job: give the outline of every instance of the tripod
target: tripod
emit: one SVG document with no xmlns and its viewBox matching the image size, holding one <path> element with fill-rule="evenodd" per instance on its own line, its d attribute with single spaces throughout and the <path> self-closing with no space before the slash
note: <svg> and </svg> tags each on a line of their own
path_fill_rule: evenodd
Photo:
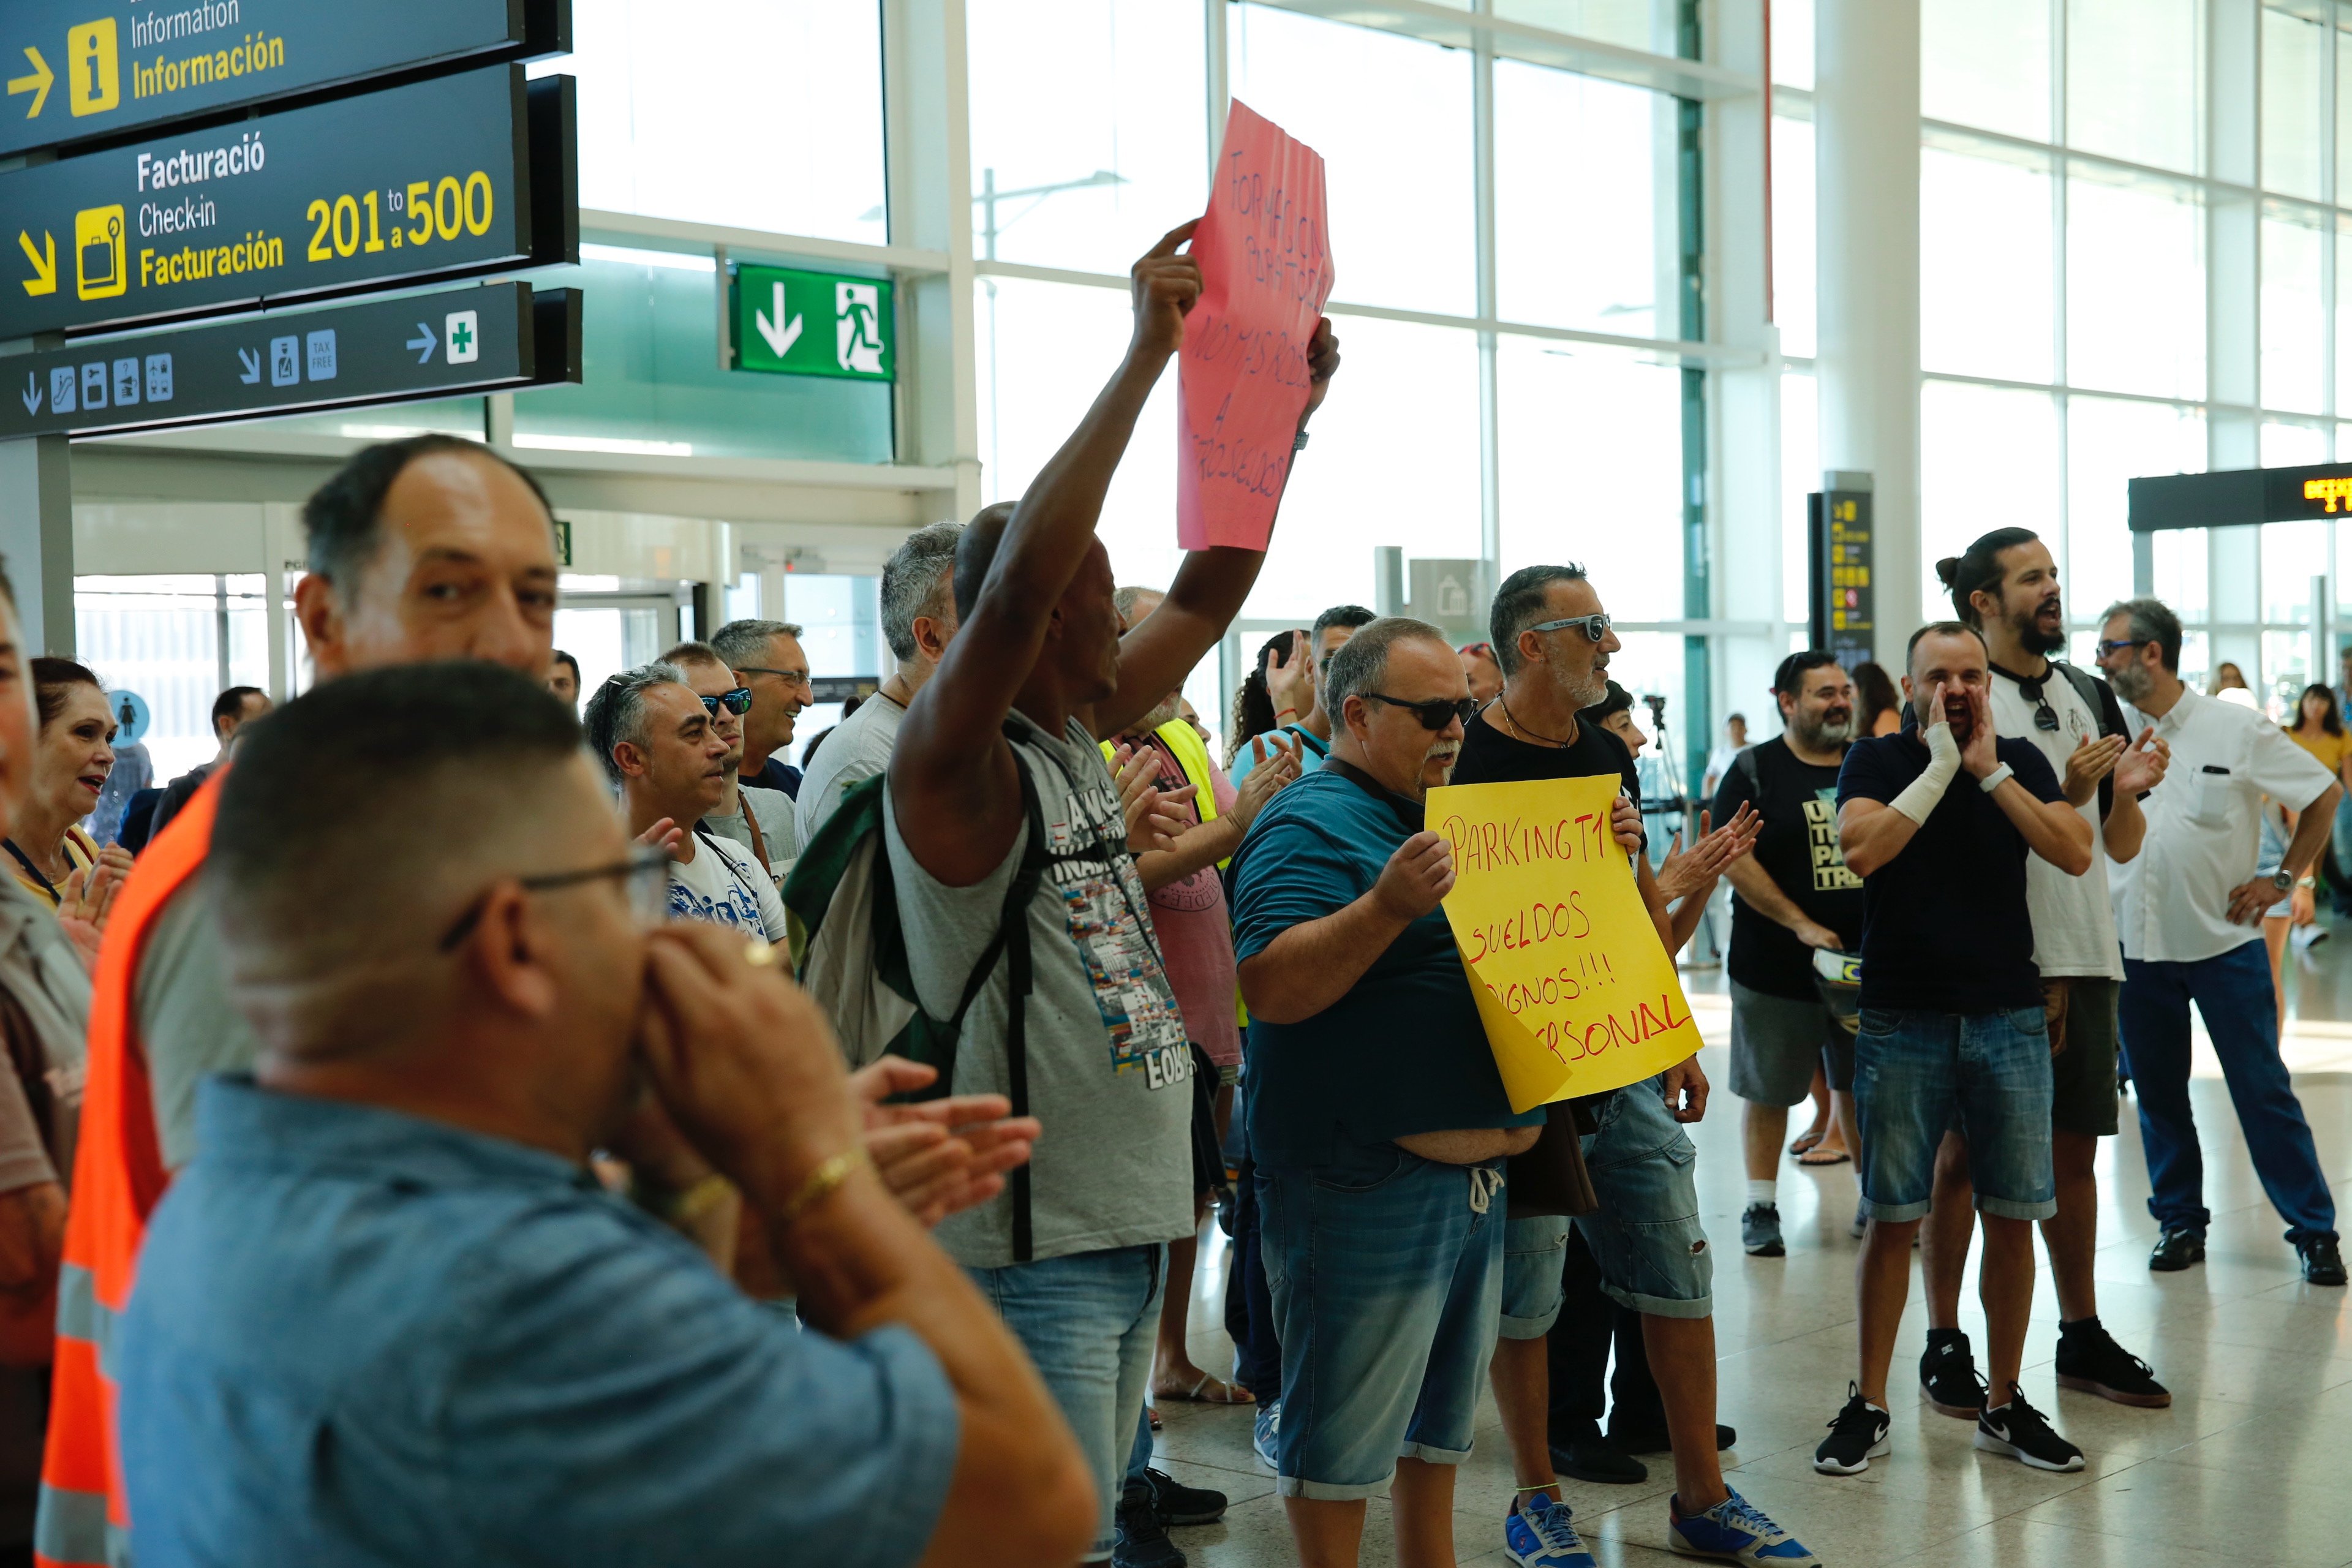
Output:
<svg viewBox="0 0 2352 1568">
<path fill-rule="evenodd" d="M 1645 794 L 1641 803 L 1646 828 L 1654 845 L 1665 843 L 1673 832 L 1684 834 L 1687 849 L 1695 840 L 1697 808 L 1685 794 L 1686 784 L 1670 727 L 1665 721 L 1667 699 L 1664 694 L 1646 694 L 1640 700 L 1648 707 L 1656 741 L 1654 755 L 1640 765 L 1656 768 L 1662 788 L 1655 795 Z M 1677 958 L 1678 967 L 1698 969 L 1719 967 L 1724 952 L 1717 935 L 1712 897 L 1694 939 L 1704 939 L 1704 957 Z M 1655 831 L 1647 827 L 1654 816 L 1658 820 Z M 1645 787 L 1654 781 L 1644 777 Z"/>
</svg>

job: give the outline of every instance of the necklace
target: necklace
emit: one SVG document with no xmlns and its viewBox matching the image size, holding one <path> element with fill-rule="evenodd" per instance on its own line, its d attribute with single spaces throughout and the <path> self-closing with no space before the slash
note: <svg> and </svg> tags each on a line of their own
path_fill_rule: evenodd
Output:
<svg viewBox="0 0 2352 1568">
<path fill-rule="evenodd" d="M 1526 731 L 1518 725 L 1508 708 L 1507 700 L 1498 693 L 1496 700 L 1514 738 L 1528 741 L 1537 742 L 1563 750 L 1573 742 L 1570 740 L 1558 739 Z"/>
</svg>

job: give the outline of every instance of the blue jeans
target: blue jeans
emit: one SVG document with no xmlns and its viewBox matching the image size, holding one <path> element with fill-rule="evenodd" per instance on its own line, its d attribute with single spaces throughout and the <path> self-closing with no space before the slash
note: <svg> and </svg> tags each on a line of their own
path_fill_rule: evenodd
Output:
<svg viewBox="0 0 2352 1568">
<path fill-rule="evenodd" d="M 1096 1474 L 1103 1502 L 1098 1534 L 1088 1561 L 1108 1558 L 1115 1541 L 1114 1510 L 1133 1458 L 1133 1442 L 1144 1408 L 1167 1269 L 1167 1247 L 1159 1244 L 1075 1254 L 1002 1268 L 970 1270 L 975 1282 L 1024 1348 L 1068 1422 Z"/>
<path fill-rule="evenodd" d="M 1496 1336 L 1500 1304 L 1506 1207 L 1499 1161 L 1468 1167 L 1430 1162 L 1391 1143 L 1341 1148 L 1331 1164 L 1306 1173 L 1257 1169 L 1265 1268 L 1274 1302 L 1283 1359 L 1282 1415 L 1276 1443 L 1279 1494 L 1327 1500 L 1358 1500 L 1385 1490 L 1400 1457 L 1449 1465 L 1467 1458 Z"/>
<path fill-rule="evenodd" d="M 2252 938 L 2227 953 L 2193 963 L 2126 960 L 2120 1009 L 2122 1045 L 2135 1086 L 2152 1191 L 2147 1208 L 2160 1225 L 2204 1235 L 2211 1216 L 2202 1202 L 2202 1162 L 2188 1087 L 2191 1053 L 2190 1003 L 2205 1021 L 2259 1179 L 2275 1209 L 2287 1223 L 2289 1241 L 2336 1236 L 2334 1202 L 2309 1128 L 2279 1052 L 2275 996 L 2263 942 Z"/>
<path fill-rule="evenodd" d="M 2033 1222 L 2056 1213 L 2052 1149 L 2053 1083 L 2044 1008 L 2038 1000 L 2029 1007 L 1977 1014 L 1865 1007 L 1859 1014 L 1854 1094 L 1861 1148 L 1856 1156 L 1865 1206 L 1873 1216 L 1894 1223 L 1920 1219 L 1930 1210 L 1937 1152 L 1956 1117 L 1966 1140 L 1977 1207 L 1988 1215 Z"/>
<path fill-rule="evenodd" d="M 1527 1340 L 1545 1338 L 1559 1319 L 1565 1298 L 1564 1266 L 1570 1220 L 1563 1215 L 1538 1215 L 1507 1220 L 1506 1227 L 1499 1333 L 1502 1338 Z"/>
<path fill-rule="evenodd" d="M 1598 1267 L 1602 1292 L 1629 1310 L 1661 1317 L 1703 1319 L 1711 1316 L 1712 1258 L 1699 1213 L 1695 1181 L 1696 1147 L 1665 1106 L 1662 1075 L 1619 1089 L 1599 1111 L 1599 1131 L 1582 1140 L 1582 1152 L 1601 1208 L 1595 1214 L 1577 1216 L 1575 1223 Z"/>
</svg>

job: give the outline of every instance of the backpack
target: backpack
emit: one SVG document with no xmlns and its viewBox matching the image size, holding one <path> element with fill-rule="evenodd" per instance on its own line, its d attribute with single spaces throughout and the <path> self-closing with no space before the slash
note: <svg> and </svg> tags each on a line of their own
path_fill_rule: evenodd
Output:
<svg viewBox="0 0 2352 1568">
<path fill-rule="evenodd" d="M 1009 961 L 1010 994 L 1006 1046 L 1008 1095 L 1013 1116 L 1028 1115 L 1025 1023 L 1033 978 L 1028 908 L 1050 860 L 1038 795 L 1017 745 L 1013 751 L 1028 834 L 994 931 L 968 979 L 951 1016 L 940 1019 L 924 1011 L 915 989 L 884 831 L 886 774 L 852 784 L 794 864 L 782 892 L 796 978 L 831 1021 L 852 1068 L 866 1066 L 887 1052 L 935 1068 L 939 1075 L 930 1086 L 903 1097 L 912 1101 L 941 1098 L 951 1093 L 957 1048 L 964 1018 L 1003 956 Z M 1029 1168 L 1024 1163 L 1008 1176 L 1013 1201 L 1013 1246 L 1015 1261 L 1029 1261 L 1033 1246 Z"/>
</svg>

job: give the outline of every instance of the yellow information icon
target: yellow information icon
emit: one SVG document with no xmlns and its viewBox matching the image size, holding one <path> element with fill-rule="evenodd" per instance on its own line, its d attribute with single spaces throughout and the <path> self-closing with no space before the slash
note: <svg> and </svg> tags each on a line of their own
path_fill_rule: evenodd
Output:
<svg viewBox="0 0 2352 1568">
<path fill-rule="evenodd" d="M 85 301 L 124 294 L 127 279 L 124 207 L 119 205 L 78 211 L 75 221 L 77 296 Z"/>
<path fill-rule="evenodd" d="M 115 18 L 109 16 L 68 29 L 68 108 L 74 118 L 113 110 L 121 103 Z"/>
</svg>

